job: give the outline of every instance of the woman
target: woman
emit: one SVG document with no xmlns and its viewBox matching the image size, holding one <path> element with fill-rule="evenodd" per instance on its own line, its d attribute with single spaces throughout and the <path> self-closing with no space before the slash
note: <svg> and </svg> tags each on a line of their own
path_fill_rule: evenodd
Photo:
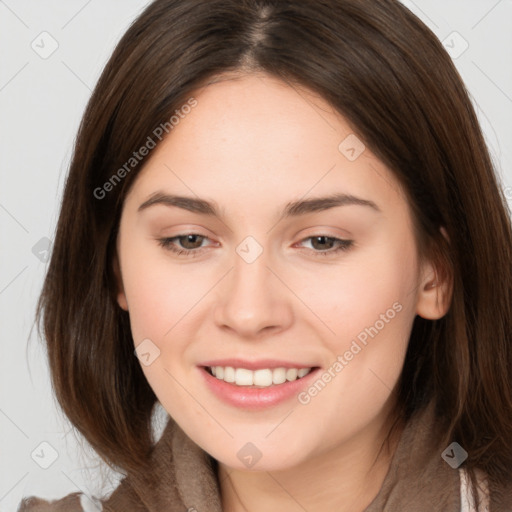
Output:
<svg viewBox="0 0 512 512">
<path fill-rule="evenodd" d="M 118 488 L 100 504 L 104 511 L 208 510 L 230 512 L 261 510 L 411 511 L 512 510 L 512 348 L 508 337 L 512 327 L 511 225 L 472 105 L 452 62 L 434 35 L 410 12 L 394 0 L 285 1 L 281 0 L 158 0 L 149 5 L 123 37 L 102 74 L 84 115 L 65 189 L 52 258 L 39 306 L 55 391 L 65 413 L 107 463 L 127 475 Z M 82 510 L 78 494 L 50 504 L 29 498 L 19 510 Z M 162 404 L 170 418 L 162 437 L 155 443 L 150 424 L 156 402 Z"/>
</svg>

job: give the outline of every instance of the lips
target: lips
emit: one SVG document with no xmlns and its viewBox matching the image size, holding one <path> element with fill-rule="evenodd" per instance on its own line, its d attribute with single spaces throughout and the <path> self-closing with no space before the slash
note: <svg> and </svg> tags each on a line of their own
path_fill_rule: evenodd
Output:
<svg viewBox="0 0 512 512">
<path fill-rule="evenodd" d="M 306 363 L 272 360 L 248 361 L 237 359 L 225 359 L 205 362 L 198 366 L 207 388 L 218 398 L 230 405 L 238 408 L 255 410 L 277 405 L 282 402 L 296 397 L 301 390 L 309 385 L 316 377 L 320 368 Z M 299 371 L 302 376 L 299 379 Z"/>
</svg>

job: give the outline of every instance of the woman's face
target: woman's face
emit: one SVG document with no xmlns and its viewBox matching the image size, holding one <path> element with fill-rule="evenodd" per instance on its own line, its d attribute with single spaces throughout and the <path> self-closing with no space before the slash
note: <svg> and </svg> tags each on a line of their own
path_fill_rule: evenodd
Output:
<svg viewBox="0 0 512 512">
<path fill-rule="evenodd" d="M 186 109 L 166 139 L 151 152 L 124 203 L 117 247 L 121 280 L 118 302 L 129 313 L 133 338 L 144 373 L 161 403 L 192 440 L 217 459 L 231 468 L 287 469 L 330 451 L 354 445 L 354 440 L 378 431 L 394 403 L 392 391 L 401 372 L 414 315 L 436 316 L 429 302 L 434 292 L 423 285 L 434 276 L 431 267 L 418 259 L 409 206 L 394 175 L 357 139 L 348 123 L 321 98 L 262 74 L 212 84 L 193 94 L 198 105 Z M 295 381 L 299 370 L 312 368 L 309 374 Z M 218 366 L 217 377 L 209 374 L 209 366 Z"/>
</svg>

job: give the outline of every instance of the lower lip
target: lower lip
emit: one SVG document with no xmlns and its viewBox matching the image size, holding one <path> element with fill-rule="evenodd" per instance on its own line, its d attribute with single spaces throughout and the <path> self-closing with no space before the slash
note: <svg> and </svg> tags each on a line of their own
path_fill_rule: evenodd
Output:
<svg viewBox="0 0 512 512">
<path fill-rule="evenodd" d="M 307 387 L 320 369 L 320 368 L 313 369 L 310 373 L 303 377 L 294 381 L 288 381 L 284 383 L 263 388 L 253 388 L 245 386 L 238 386 L 233 383 L 228 383 L 213 376 L 203 367 L 198 368 L 202 374 L 207 386 L 218 398 L 227 403 L 238 408 L 251 409 L 262 409 L 277 405 L 288 400 L 293 397 L 297 396 L 303 388 Z"/>
</svg>

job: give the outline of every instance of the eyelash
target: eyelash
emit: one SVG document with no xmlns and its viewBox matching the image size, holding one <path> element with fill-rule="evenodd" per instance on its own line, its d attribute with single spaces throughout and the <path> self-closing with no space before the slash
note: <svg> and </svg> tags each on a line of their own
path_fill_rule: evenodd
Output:
<svg viewBox="0 0 512 512">
<path fill-rule="evenodd" d="M 202 254 L 204 247 L 200 247 L 195 249 L 180 249 L 173 245 L 173 241 L 182 238 L 189 236 L 193 236 L 200 237 L 206 240 L 208 237 L 195 233 L 188 233 L 186 234 L 178 235 L 174 237 L 158 239 L 159 245 L 179 256 L 182 255 L 186 257 L 196 257 Z M 353 246 L 353 240 L 346 240 L 324 235 L 316 235 L 304 238 L 301 242 L 316 238 L 325 238 L 329 240 L 332 240 L 339 245 L 336 249 L 331 249 L 320 251 L 312 250 L 316 255 L 325 257 L 347 251 Z"/>
</svg>

